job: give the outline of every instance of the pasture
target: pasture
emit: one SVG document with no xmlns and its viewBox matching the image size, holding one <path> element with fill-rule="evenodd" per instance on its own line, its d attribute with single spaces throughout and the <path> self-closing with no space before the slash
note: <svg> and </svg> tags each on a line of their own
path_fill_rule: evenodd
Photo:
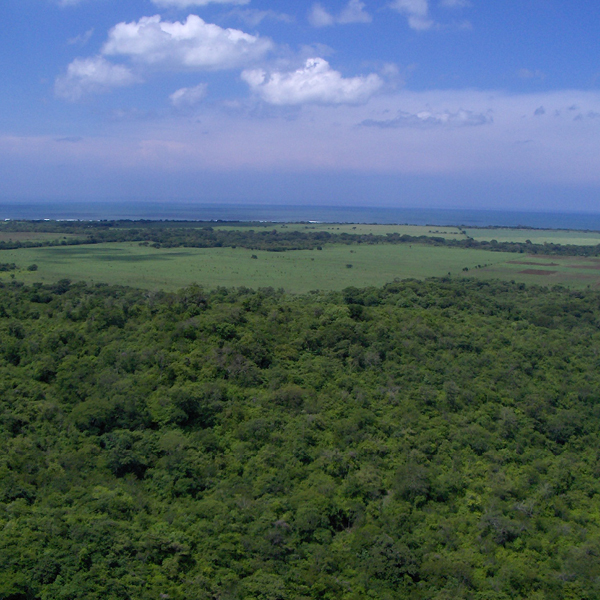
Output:
<svg viewBox="0 0 600 600">
<path fill-rule="evenodd" d="M 490 241 L 494 239 L 500 242 L 527 243 L 527 239 L 534 244 L 538 244 L 551 243 L 565 245 L 595 245 L 600 244 L 600 232 L 591 232 L 571 230 L 549 230 L 492 228 L 472 229 L 465 229 L 467 236 L 477 241 Z"/>
<path fill-rule="evenodd" d="M 576 289 L 580 289 L 589 287 L 596 288 L 600 287 L 600 258 L 591 258 L 572 256 L 547 256 L 505 253 L 499 253 L 504 257 L 504 261 L 491 264 L 484 268 L 468 271 L 467 275 L 479 278 L 495 278 L 505 280 L 512 280 L 528 284 L 551 285 L 560 285 Z"/>
<path fill-rule="evenodd" d="M 66 278 L 76 281 L 127 285 L 152 290 L 174 290 L 196 282 L 211 290 L 219 286 L 276 287 L 295 294 L 314 290 L 338 290 L 350 286 L 379 286 L 395 279 L 436 277 L 445 276 L 511 280 L 529 284 L 562 285 L 573 288 L 600 287 L 600 259 L 564 256 L 529 256 L 525 254 L 496 252 L 476 249 L 462 249 L 414 244 L 384 245 L 327 245 L 321 250 L 303 250 L 283 252 L 271 252 L 234 248 L 159 248 L 128 242 L 86 245 L 0 250 L 0 262 L 17 264 L 18 271 L 12 273 L 17 281 L 50 283 Z M 11 281 L 11 273 L 0 273 L 0 281 Z M 28 271 L 27 267 L 33 264 L 38 266 L 38 271 Z"/>
<path fill-rule="evenodd" d="M 281 287 L 292 293 L 303 293 L 314 289 L 329 290 L 342 289 L 349 286 L 378 286 L 398 278 L 420 278 L 462 274 L 464 268 L 474 269 L 478 264 L 494 264 L 506 260 L 506 255 L 479 250 L 447 248 L 415 244 L 358 246 L 338 245 L 325 246 L 322 250 L 303 250 L 278 253 L 228 248 L 198 249 L 194 248 L 158 249 L 133 243 L 105 244 L 11 250 L 0 251 L 0 262 L 15 262 L 20 269 L 15 275 L 17 281 L 51 283 L 63 278 L 99 283 L 120 284 L 149 289 L 177 289 L 196 282 L 210 289 L 220 286 Z M 32 264 L 38 265 L 38 271 L 30 272 L 25 268 Z M 3 274 L 2 280 L 10 280 L 10 274 Z"/>
<path fill-rule="evenodd" d="M 59 240 L 65 240 L 78 237 L 78 236 L 72 234 L 60 233 L 33 232 L 26 232 L 3 231 L 0 226 L 0 242 L 39 242 Z"/>
</svg>

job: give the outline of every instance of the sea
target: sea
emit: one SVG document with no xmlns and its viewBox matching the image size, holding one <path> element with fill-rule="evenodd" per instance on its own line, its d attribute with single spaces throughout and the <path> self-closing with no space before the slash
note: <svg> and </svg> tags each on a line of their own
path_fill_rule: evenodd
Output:
<svg viewBox="0 0 600 600">
<path fill-rule="evenodd" d="M 430 225 L 434 226 L 501 227 L 518 227 L 544 229 L 562 229 L 600 231 L 600 213 L 552 212 L 533 212 L 529 211 L 387 207 L 299 205 L 232 204 L 182 202 L 178 201 L 130 201 L 56 202 L 48 201 L 8 202 L 0 202 L 0 219 L 57 220 L 82 220 L 86 221 L 115 220 L 158 220 L 266 222 L 310 222 Z"/>
</svg>

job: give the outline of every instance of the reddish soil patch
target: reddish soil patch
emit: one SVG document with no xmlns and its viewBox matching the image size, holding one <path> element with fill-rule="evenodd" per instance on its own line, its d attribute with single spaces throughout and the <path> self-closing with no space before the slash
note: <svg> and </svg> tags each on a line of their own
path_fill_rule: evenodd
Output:
<svg viewBox="0 0 600 600">
<path fill-rule="evenodd" d="M 516 261 L 508 261 L 508 264 L 530 265 L 539 266 L 561 266 L 557 263 L 548 263 L 534 262 L 522 261 L 518 261 L 514 260 Z"/>
<path fill-rule="evenodd" d="M 519 272 L 520 274 L 535 275 L 551 275 L 557 273 L 557 271 L 545 270 L 528 269 Z"/>
</svg>

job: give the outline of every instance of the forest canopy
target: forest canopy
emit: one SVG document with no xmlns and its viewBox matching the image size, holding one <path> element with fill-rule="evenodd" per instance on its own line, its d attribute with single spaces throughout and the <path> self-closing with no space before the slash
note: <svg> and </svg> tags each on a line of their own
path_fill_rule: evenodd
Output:
<svg viewBox="0 0 600 600">
<path fill-rule="evenodd" d="M 171 294 L 62 281 L 52 286 L 12 284 L 0 286 L 0 597 L 4 599 L 117 599 L 136 598 L 280 600 L 331 599 L 507 598 L 592 599 L 600 597 L 600 404 L 599 344 L 600 296 L 595 291 L 575 292 L 507 283 L 433 279 L 397 282 L 383 287 L 290 297 L 280 290 L 221 289 L 208 293 L 196 285 Z"/>
</svg>

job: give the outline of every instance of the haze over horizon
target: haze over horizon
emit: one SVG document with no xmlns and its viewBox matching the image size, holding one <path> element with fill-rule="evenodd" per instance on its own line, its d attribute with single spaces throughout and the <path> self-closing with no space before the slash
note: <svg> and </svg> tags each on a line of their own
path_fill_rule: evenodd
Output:
<svg viewBox="0 0 600 600">
<path fill-rule="evenodd" d="M 5 0 L 0 7 L 5 32 L 0 42 L 2 78 L 0 100 L 0 200 L 62 199 L 69 200 L 132 199 L 262 203 L 581 211 L 600 212 L 600 63 L 597 50 L 600 31 L 599 8 L 589 0 L 573 3 L 545 0 L 493 3 L 480 0 L 323 0 L 319 3 L 257 0 Z"/>
</svg>

